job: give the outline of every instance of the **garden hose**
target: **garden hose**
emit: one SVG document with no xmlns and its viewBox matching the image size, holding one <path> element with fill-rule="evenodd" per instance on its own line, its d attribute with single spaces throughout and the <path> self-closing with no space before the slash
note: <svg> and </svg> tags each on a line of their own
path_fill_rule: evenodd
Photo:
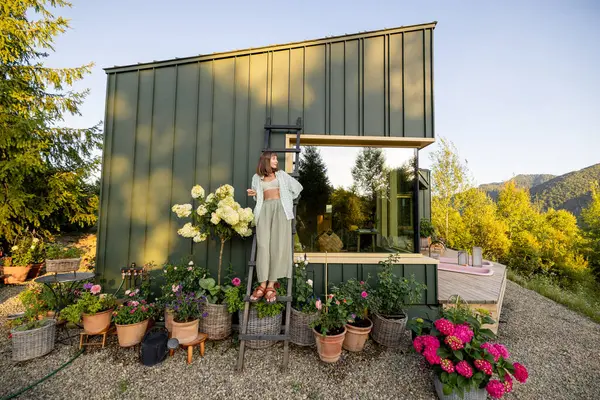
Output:
<svg viewBox="0 0 600 400">
<path fill-rule="evenodd" d="M 84 352 L 85 348 L 79 351 L 76 355 L 62 365 L 60 367 L 41 379 L 15 393 L 2 398 L 1 400 L 7 400 L 12 399 L 17 397 L 41 383 L 54 375 L 65 367 L 70 364 Z"/>
</svg>

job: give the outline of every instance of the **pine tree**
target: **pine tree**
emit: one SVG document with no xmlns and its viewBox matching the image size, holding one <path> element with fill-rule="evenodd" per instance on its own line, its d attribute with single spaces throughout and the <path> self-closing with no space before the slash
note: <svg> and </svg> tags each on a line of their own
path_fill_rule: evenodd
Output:
<svg viewBox="0 0 600 400">
<path fill-rule="evenodd" d="M 97 150 L 101 148 L 101 134 L 97 125 L 88 129 L 73 129 L 60 126 L 65 114 L 78 115 L 80 106 L 88 92 L 72 92 L 66 88 L 90 73 L 92 64 L 74 68 L 47 68 L 42 62 L 53 49 L 53 39 L 68 28 L 67 20 L 52 14 L 51 9 L 71 6 L 65 0 L 3 0 L 0 8 L 0 242 L 11 242 L 25 230 L 34 230 L 47 236 L 64 223 L 90 225 L 95 223 L 98 199 L 90 183 L 90 177 L 100 164 Z"/>
<path fill-rule="evenodd" d="M 382 148 L 367 148 L 362 149 L 355 160 L 355 164 L 351 171 L 354 182 L 354 186 L 359 193 L 367 198 L 367 208 L 373 222 L 375 221 L 376 215 L 376 205 L 377 195 L 385 192 L 388 187 L 388 173 L 385 166 L 385 155 Z"/>
</svg>

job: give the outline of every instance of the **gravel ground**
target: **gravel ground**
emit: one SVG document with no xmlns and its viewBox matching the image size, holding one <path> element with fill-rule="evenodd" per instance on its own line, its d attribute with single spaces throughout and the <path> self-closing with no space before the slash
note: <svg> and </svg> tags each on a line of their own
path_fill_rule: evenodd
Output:
<svg viewBox="0 0 600 400">
<path fill-rule="evenodd" d="M 420 356 L 411 351 L 408 334 L 404 350 L 390 351 L 369 341 L 364 352 L 359 354 L 344 352 L 342 360 L 337 365 L 327 365 L 319 361 L 315 350 L 291 346 L 290 363 L 288 372 L 278 371 L 284 347 L 280 344 L 266 350 L 248 350 L 244 374 L 236 374 L 233 370 L 237 357 L 237 348 L 231 340 L 208 344 L 204 360 L 195 353 L 193 364 L 186 365 L 184 352 L 180 351 L 158 366 L 150 368 L 140 365 L 136 350 L 119 348 L 114 336 L 106 349 L 89 349 L 68 367 L 18 398 L 95 399 L 197 398 L 214 399 L 234 398 L 249 399 L 436 399 L 429 370 Z M 533 292 L 508 281 L 500 326 L 500 341 L 506 344 L 515 359 L 530 368 L 530 379 L 526 385 L 515 384 L 515 391 L 506 399 L 596 399 L 600 397 L 600 326 Z M 0 367 L 1 375 L 0 396 L 5 396 L 48 374 L 78 352 L 76 347 L 60 345 L 46 357 L 19 363 L 12 362 L 8 331 L 2 327 L 0 338 Z M 21 304 L 14 297 L 20 288 L 0 288 L 0 323 L 4 322 L 6 314 L 18 311 Z"/>
</svg>

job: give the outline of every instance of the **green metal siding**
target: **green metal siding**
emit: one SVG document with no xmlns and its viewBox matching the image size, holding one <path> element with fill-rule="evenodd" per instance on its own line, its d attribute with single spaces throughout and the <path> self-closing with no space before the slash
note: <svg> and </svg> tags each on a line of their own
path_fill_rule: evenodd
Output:
<svg viewBox="0 0 600 400">
<path fill-rule="evenodd" d="M 244 206 L 254 206 L 244 195 L 263 145 L 263 127 L 268 116 L 277 124 L 290 124 L 303 117 L 305 134 L 358 135 L 408 137 L 433 137 L 433 88 L 431 68 L 433 24 L 428 24 L 295 44 L 108 69 L 104 159 L 102 177 L 97 269 L 111 285 L 119 280 L 119 269 L 135 261 L 138 265 L 151 261 L 159 264 L 191 254 L 196 262 L 215 270 L 218 260 L 217 246 L 214 241 L 193 245 L 176 235 L 176 231 L 183 223 L 170 212 L 171 204 L 191 201 L 189 190 L 195 182 L 212 191 L 226 182 L 237 188 L 236 200 Z M 239 272 L 245 270 L 249 246 L 236 239 L 224 252 L 224 268 L 231 262 Z M 281 134 L 271 145 L 282 147 L 284 138 Z"/>
<path fill-rule="evenodd" d="M 427 187 L 425 188 L 421 187 L 419 194 L 419 212 L 420 218 L 425 218 L 431 221 L 431 181 L 430 183 L 431 175 L 431 171 L 424 169 L 420 169 L 419 172 L 421 177 L 423 181 L 427 183 Z"/>
</svg>

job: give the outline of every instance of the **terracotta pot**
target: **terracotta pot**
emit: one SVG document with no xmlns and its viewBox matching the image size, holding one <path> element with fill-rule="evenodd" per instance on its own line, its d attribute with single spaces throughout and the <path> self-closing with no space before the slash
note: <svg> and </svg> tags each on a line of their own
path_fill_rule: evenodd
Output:
<svg viewBox="0 0 600 400">
<path fill-rule="evenodd" d="M 371 320 L 367 319 L 364 321 L 368 321 L 369 325 L 368 327 L 359 327 L 348 324 L 346 326 L 346 330 L 347 330 L 343 344 L 343 349 L 354 352 L 358 352 L 362 351 L 370 333 L 373 325 Z"/>
<path fill-rule="evenodd" d="M 189 343 L 193 341 L 197 338 L 198 334 L 199 320 L 197 319 L 192 321 L 180 323 L 173 320 L 172 324 L 172 328 L 171 337 L 178 339 L 180 344 L 185 344 Z"/>
<path fill-rule="evenodd" d="M 37 278 L 40 273 L 42 267 L 44 263 L 43 262 L 41 263 L 31 264 L 31 269 L 28 274 L 27 279 L 33 279 Z"/>
<path fill-rule="evenodd" d="M 169 310 L 165 310 L 164 316 L 165 322 L 165 328 L 169 331 L 167 332 L 172 332 L 172 325 L 174 317 L 174 315 L 173 311 Z"/>
<path fill-rule="evenodd" d="M 147 318 L 146 320 L 133 324 L 122 325 L 116 324 L 119 345 L 122 347 L 130 347 L 139 344 L 142 340 L 145 333 L 147 329 L 149 320 Z"/>
<path fill-rule="evenodd" d="M 26 266 L 12 266 L 8 267 L 8 266 L 3 267 L 4 275 L 5 273 L 4 282 L 6 284 L 16 284 L 24 282 L 27 278 L 28 274 L 31 269 L 31 264 Z"/>
<path fill-rule="evenodd" d="M 342 345 L 344 341 L 346 333 L 346 327 L 341 334 L 329 336 L 329 335 L 324 336 L 313 328 L 313 334 L 314 332 L 318 352 L 321 360 L 327 363 L 334 363 L 338 361 L 341 355 L 342 349 Z"/>
<path fill-rule="evenodd" d="M 94 314 L 95 315 L 87 314 L 83 314 L 83 328 L 86 333 L 91 335 L 96 334 L 103 332 L 109 328 L 111 320 L 113 309 L 111 309 L 106 311 Z"/>
</svg>

